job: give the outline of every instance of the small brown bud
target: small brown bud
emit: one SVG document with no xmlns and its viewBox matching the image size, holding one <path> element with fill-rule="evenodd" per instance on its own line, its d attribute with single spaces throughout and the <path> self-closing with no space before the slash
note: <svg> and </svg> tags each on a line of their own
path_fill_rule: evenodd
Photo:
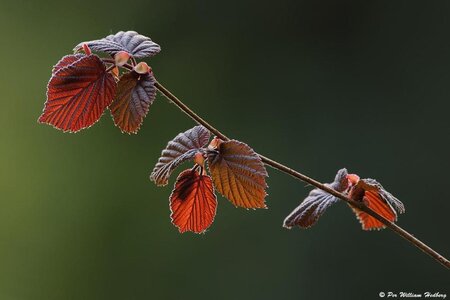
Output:
<svg viewBox="0 0 450 300">
<path fill-rule="evenodd" d="M 220 145 L 220 144 L 224 141 L 217 137 L 214 137 L 211 141 L 209 145 L 208 144 L 208 149 L 213 150 L 214 150 L 218 149 Z"/>
<path fill-rule="evenodd" d="M 151 68 L 144 62 L 140 62 L 134 67 L 134 71 L 138 73 L 139 74 L 145 74 L 150 72 L 151 70 Z"/>
<path fill-rule="evenodd" d="M 124 51 L 119 51 L 114 55 L 115 65 L 120 67 L 121 66 L 125 65 L 128 61 L 130 57 L 130 55 L 128 52 Z"/>
<path fill-rule="evenodd" d="M 197 152 L 194 157 L 194 162 L 198 165 L 204 168 L 204 162 L 205 160 L 203 154 L 201 152 Z"/>
</svg>

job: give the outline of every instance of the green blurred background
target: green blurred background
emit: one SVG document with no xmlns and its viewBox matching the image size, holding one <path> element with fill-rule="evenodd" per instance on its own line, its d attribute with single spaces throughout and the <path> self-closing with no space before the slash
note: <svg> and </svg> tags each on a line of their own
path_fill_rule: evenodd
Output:
<svg viewBox="0 0 450 300">
<path fill-rule="evenodd" d="M 448 212 L 450 208 L 449 183 L 450 3 L 443 1 L 140 1 L 52 1 L 0 0 L 1 55 L 2 59 L 0 127 L 0 300 L 81 299 L 378 299 L 379 291 L 433 292 L 450 293 L 450 276 L 447 270 L 390 231 L 364 232 L 346 204 L 334 205 L 312 230 L 287 230 L 280 227 L 285 216 L 307 195 L 309 186 L 270 169 L 268 210 L 248 211 L 236 208 L 220 197 L 216 220 L 206 235 L 180 234 L 169 220 L 168 198 L 171 186 L 159 189 L 147 179 L 166 141 L 195 124 L 161 96 L 155 102 L 138 135 L 122 135 L 107 112 L 98 124 L 77 134 L 65 134 L 36 121 L 44 105 L 46 86 L 53 65 L 81 41 L 96 39 L 121 30 L 135 30 L 150 37 L 162 46 L 162 52 L 149 61 L 158 79 L 184 101 L 228 135 L 250 144 L 255 150 L 325 182 L 332 180 L 337 169 L 344 167 L 362 176 L 375 178 L 405 203 L 408 212 L 397 222 L 446 256 L 450 256 Z"/>
</svg>

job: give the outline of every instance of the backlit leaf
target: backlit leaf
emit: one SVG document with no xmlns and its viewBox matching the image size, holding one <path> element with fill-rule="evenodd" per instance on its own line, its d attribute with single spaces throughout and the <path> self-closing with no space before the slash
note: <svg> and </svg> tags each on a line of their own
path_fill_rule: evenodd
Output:
<svg viewBox="0 0 450 300">
<path fill-rule="evenodd" d="M 105 65 L 96 54 L 87 56 L 82 56 L 77 60 L 72 56 L 64 57 L 55 67 L 56 70 L 53 75 L 48 84 L 47 91 L 47 100 L 42 114 L 39 119 L 39 122 L 49 124 L 64 131 L 76 132 L 93 124 L 98 121 L 106 107 L 110 105 L 113 99 L 116 87 L 116 83 L 112 75 L 106 72 Z"/>
<path fill-rule="evenodd" d="M 246 144 L 235 140 L 224 141 L 219 144 L 216 150 L 208 150 L 208 161 L 210 170 L 216 189 L 236 206 L 247 208 L 265 208 L 265 198 L 266 194 L 265 190 L 267 186 L 265 179 L 268 174 L 259 156 Z"/>
<path fill-rule="evenodd" d="M 374 211 L 388 220 L 392 222 L 397 221 L 397 215 L 393 208 L 386 202 L 380 198 L 378 193 L 371 191 L 366 191 L 364 196 L 364 200 L 365 205 Z M 357 208 L 350 206 L 357 218 L 361 224 L 363 230 L 378 230 L 382 229 L 386 227 L 383 223 L 366 213 L 362 211 Z"/>
<path fill-rule="evenodd" d="M 180 233 L 191 231 L 197 233 L 203 233 L 212 223 L 216 214 L 217 202 L 214 192 L 213 185 L 210 177 L 206 175 L 200 175 L 196 170 L 184 170 L 178 177 L 173 191 L 170 197 L 171 219 L 173 224 L 178 227 Z"/>
<path fill-rule="evenodd" d="M 151 57 L 160 52 L 161 49 L 159 45 L 155 43 L 149 38 L 145 36 L 141 35 L 134 31 L 127 31 L 125 32 L 121 31 L 117 33 L 98 40 L 83 42 L 77 45 L 74 49 L 74 51 L 79 51 L 82 47 L 83 44 L 87 44 L 91 50 L 103 52 L 113 55 L 120 51 L 124 51 L 127 52 L 134 57 L 137 58 Z"/>
<path fill-rule="evenodd" d="M 124 132 L 131 133 L 135 133 L 139 130 L 144 118 L 147 114 L 150 106 L 153 102 L 156 95 L 155 80 L 152 74 L 147 73 L 142 75 L 133 71 L 123 75 L 118 83 L 116 95 L 115 99 L 109 108 L 111 111 L 115 124 Z"/>
<path fill-rule="evenodd" d="M 362 179 L 361 182 L 365 184 L 367 186 L 372 186 L 378 193 L 381 198 L 392 206 L 397 212 L 401 214 L 405 212 L 405 207 L 403 203 L 398 199 L 390 193 L 378 182 L 374 179 L 366 178 L 368 179 Z"/>
<path fill-rule="evenodd" d="M 290 228 L 294 226 L 298 226 L 304 228 L 308 228 L 315 224 L 326 209 L 339 200 L 340 199 L 322 190 L 316 188 L 311 191 L 301 204 L 288 215 L 284 221 L 283 226 L 287 228 Z M 347 169 L 340 169 L 338 172 L 333 183 L 325 184 L 339 192 L 346 190 L 348 186 L 347 173 Z"/>
<path fill-rule="evenodd" d="M 373 179 L 361 179 L 356 185 L 351 188 L 349 195 L 353 200 L 363 202 L 368 207 L 391 222 L 395 222 L 397 219 L 397 212 L 404 213 L 405 209 L 403 203 L 384 189 L 382 185 Z M 357 218 L 360 222 L 363 230 L 382 229 L 386 227 L 383 223 L 364 212 L 354 207 L 350 206 Z"/>
<path fill-rule="evenodd" d="M 185 132 L 179 134 L 171 141 L 170 141 L 162 153 L 149 178 L 158 185 L 166 185 L 170 176 L 174 169 L 182 163 L 188 160 L 192 160 L 197 152 L 202 151 L 201 149 L 206 146 L 210 138 L 210 134 L 208 130 L 202 126 L 197 126 Z"/>
</svg>

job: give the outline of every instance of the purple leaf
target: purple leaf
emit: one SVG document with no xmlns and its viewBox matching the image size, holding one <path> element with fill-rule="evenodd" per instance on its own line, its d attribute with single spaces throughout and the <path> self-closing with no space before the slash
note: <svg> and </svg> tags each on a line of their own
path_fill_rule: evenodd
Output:
<svg viewBox="0 0 450 300">
<path fill-rule="evenodd" d="M 144 119 L 148 112 L 150 106 L 153 102 L 156 96 L 155 80 L 152 74 L 138 74 L 133 71 L 123 75 L 118 83 L 116 96 L 115 99 L 109 108 L 113 117 L 115 123 L 123 132 L 132 133 L 136 133 L 139 129 Z"/>
<path fill-rule="evenodd" d="M 194 158 L 195 154 L 203 149 L 208 143 L 210 136 L 210 132 L 202 126 L 196 126 L 191 129 L 179 134 L 171 141 L 168 144 L 162 153 L 150 176 L 150 180 L 154 181 L 158 186 L 166 185 L 171 174 L 177 166 L 186 161 Z"/>
<path fill-rule="evenodd" d="M 308 228 L 315 224 L 326 209 L 339 200 L 340 199 L 320 189 L 313 189 L 301 204 L 288 215 L 284 221 L 283 227 L 290 228 L 294 226 L 299 226 L 303 228 Z M 334 182 L 326 185 L 340 192 L 344 191 L 348 188 L 347 171 L 346 168 L 339 170 L 335 178 Z"/>
<path fill-rule="evenodd" d="M 79 51 L 82 47 L 83 44 L 87 44 L 89 48 L 93 50 L 107 53 L 113 55 L 120 51 L 125 51 L 129 53 L 132 57 L 139 58 L 150 57 L 155 55 L 160 52 L 161 49 L 159 45 L 155 43 L 149 38 L 145 36 L 141 35 L 134 31 L 127 31 L 125 32 L 121 31 L 113 35 L 110 35 L 102 39 L 83 42 L 77 45 L 74 49 L 74 51 Z"/>
</svg>

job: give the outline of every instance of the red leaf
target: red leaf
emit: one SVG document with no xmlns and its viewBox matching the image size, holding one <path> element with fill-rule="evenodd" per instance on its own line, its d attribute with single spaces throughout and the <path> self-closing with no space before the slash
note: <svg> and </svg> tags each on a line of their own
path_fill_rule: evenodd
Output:
<svg viewBox="0 0 450 300">
<path fill-rule="evenodd" d="M 184 170 L 178 177 L 173 191 L 170 197 L 171 219 L 173 224 L 178 227 L 180 233 L 191 231 L 197 233 L 203 233 L 212 223 L 216 214 L 217 200 L 214 191 L 212 182 L 210 177 L 206 175 L 200 175 L 196 170 Z"/>
<path fill-rule="evenodd" d="M 265 179 L 267 172 L 259 156 L 246 144 L 235 140 L 229 141 L 221 141 L 218 146 L 217 150 L 208 150 L 208 161 L 210 170 L 216 189 L 236 206 L 247 208 L 267 208 L 264 201 L 266 194 L 265 190 L 267 186 Z"/>
<path fill-rule="evenodd" d="M 366 205 L 378 214 L 382 216 L 392 222 L 397 221 L 397 215 L 393 209 L 388 203 L 383 201 L 378 195 L 379 194 L 372 192 L 365 192 L 364 201 Z M 376 219 L 364 212 L 356 208 L 352 207 L 352 209 L 355 213 L 357 218 L 360 222 L 363 230 L 384 229 L 385 225 Z"/>
<path fill-rule="evenodd" d="M 405 211 L 403 203 L 384 189 L 382 185 L 373 179 L 361 179 L 349 190 L 349 197 L 356 201 L 363 202 L 368 207 L 391 222 L 395 222 L 397 219 L 397 212 L 402 213 Z M 356 208 L 351 207 L 362 226 L 362 230 L 384 229 L 385 225 L 376 219 L 364 212 Z"/>
<path fill-rule="evenodd" d="M 47 91 L 47 99 L 44 110 L 38 121 L 49 124 L 64 131 L 76 132 L 92 125 L 100 118 L 103 112 L 111 103 L 115 94 L 116 83 L 112 75 L 106 72 L 106 67 L 97 55 L 90 55 L 88 56 L 83 56 L 77 60 L 71 56 L 63 58 L 55 67 L 56 71 L 53 75 L 48 84 Z"/>
<path fill-rule="evenodd" d="M 142 75 L 133 71 L 123 75 L 120 79 L 117 87 L 117 91 L 115 99 L 109 108 L 112 114 L 115 124 L 124 132 L 131 133 L 135 133 L 139 130 L 144 118 L 147 114 L 150 106 L 153 102 L 156 96 L 155 80 L 153 76 L 147 73 Z"/>
<path fill-rule="evenodd" d="M 168 180 L 174 169 L 184 162 L 193 159 L 197 152 L 203 152 L 202 148 L 205 147 L 209 140 L 210 136 L 210 132 L 203 126 L 196 126 L 184 132 L 179 134 L 171 141 L 168 144 L 163 151 L 150 176 L 150 180 L 154 181 L 159 186 L 167 185 Z"/>
</svg>

